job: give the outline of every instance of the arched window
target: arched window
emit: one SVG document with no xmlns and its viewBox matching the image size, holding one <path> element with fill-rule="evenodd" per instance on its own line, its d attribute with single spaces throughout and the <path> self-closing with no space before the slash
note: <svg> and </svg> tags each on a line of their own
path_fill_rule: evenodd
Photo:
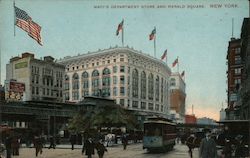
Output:
<svg viewBox="0 0 250 158">
<path fill-rule="evenodd" d="M 146 99 L 146 73 L 143 71 L 141 74 L 141 99 Z"/>
<path fill-rule="evenodd" d="M 73 89 L 74 90 L 79 89 L 79 77 L 77 73 L 75 73 L 72 78 L 72 83 L 73 87 L 72 85 Z"/>
<path fill-rule="evenodd" d="M 148 77 L 148 98 L 149 100 L 153 100 L 154 94 L 154 84 L 153 75 L 151 72 Z"/>
<path fill-rule="evenodd" d="M 69 76 L 67 75 L 65 75 L 65 81 L 68 81 L 69 80 Z"/>
<path fill-rule="evenodd" d="M 161 78 L 161 102 L 163 102 L 163 95 L 164 97 L 163 92 L 164 85 L 163 78 Z"/>
<path fill-rule="evenodd" d="M 74 100 L 78 100 L 79 98 L 79 76 L 76 72 L 74 75 L 73 73 L 72 82 L 72 90 L 73 88 L 72 96 L 73 101 Z"/>
<path fill-rule="evenodd" d="M 92 73 L 92 77 L 96 77 L 100 75 L 99 74 L 98 70 L 94 70 Z"/>
<path fill-rule="evenodd" d="M 82 73 L 82 96 L 85 97 L 83 96 L 88 96 L 89 94 L 89 88 L 88 90 L 89 86 L 89 82 L 88 75 L 89 77 L 88 72 L 87 73 L 86 71 Z"/>
<path fill-rule="evenodd" d="M 138 88 L 139 90 L 138 82 L 139 78 L 137 69 L 134 69 L 132 73 L 132 93 L 133 97 L 139 98 L 138 97 Z"/>
<path fill-rule="evenodd" d="M 160 87 L 159 83 L 160 85 L 159 76 L 156 77 L 155 88 L 155 95 L 156 101 L 159 101 L 159 85 Z"/>
<path fill-rule="evenodd" d="M 99 81 L 99 74 L 98 70 L 94 70 L 92 73 L 92 90 L 93 94 L 91 95 L 96 96 L 100 96 Z"/>
<path fill-rule="evenodd" d="M 103 71 L 103 75 L 109 75 L 110 74 L 110 70 L 107 68 L 106 67 Z"/>
<path fill-rule="evenodd" d="M 110 69 L 106 68 L 103 70 L 102 83 L 102 96 L 106 97 L 110 96 L 110 79 L 111 81 L 110 73 Z"/>
<path fill-rule="evenodd" d="M 65 75 L 65 90 L 69 90 L 69 76 L 67 75 Z"/>
<path fill-rule="evenodd" d="M 82 78 L 85 78 L 83 79 L 88 78 L 88 73 L 86 71 L 82 73 Z"/>
</svg>

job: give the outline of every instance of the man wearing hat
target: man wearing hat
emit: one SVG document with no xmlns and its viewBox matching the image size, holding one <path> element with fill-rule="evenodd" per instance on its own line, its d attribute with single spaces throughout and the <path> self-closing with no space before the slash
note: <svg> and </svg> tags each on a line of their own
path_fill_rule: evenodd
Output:
<svg viewBox="0 0 250 158">
<path fill-rule="evenodd" d="M 206 137 L 202 139 L 200 146 L 199 154 L 200 158 L 217 158 L 217 152 L 216 145 L 215 141 L 211 138 L 211 133 L 209 130 L 206 134 Z"/>
</svg>

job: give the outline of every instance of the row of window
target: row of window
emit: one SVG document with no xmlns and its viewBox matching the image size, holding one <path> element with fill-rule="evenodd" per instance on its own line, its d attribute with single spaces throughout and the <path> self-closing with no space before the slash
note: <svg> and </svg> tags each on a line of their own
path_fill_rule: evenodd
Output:
<svg viewBox="0 0 250 158">
<path fill-rule="evenodd" d="M 47 96 L 51 96 L 62 97 L 62 91 L 60 90 L 55 91 L 55 90 L 50 89 L 42 88 L 42 95 Z M 39 87 L 35 87 L 33 85 L 31 89 L 32 93 L 32 94 L 39 95 L 39 92 L 40 88 Z"/>
<path fill-rule="evenodd" d="M 155 109 L 153 103 L 148 103 L 148 109 L 146 106 L 146 102 L 132 101 L 132 108 L 138 109 L 139 108 L 139 104 L 141 104 L 141 107 L 140 108 L 144 110 L 149 109 L 147 110 L 152 110 L 159 111 L 163 112 L 163 105 L 156 104 L 155 107 Z M 123 104 L 120 105 L 124 105 L 124 99 L 122 102 Z M 129 103 L 128 106 L 130 106 Z M 119 101 L 121 102 L 121 100 Z"/>
<path fill-rule="evenodd" d="M 110 88 L 107 87 L 102 89 L 97 88 L 93 88 L 92 91 L 92 96 L 100 96 L 107 97 L 111 96 Z M 79 97 L 79 92 L 78 90 L 74 90 L 73 92 L 72 90 L 72 98 L 73 100 L 77 100 L 81 99 Z M 120 96 L 125 96 L 125 87 L 120 87 L 120 93 L 119 91 Z M 82 92 L 82 96 L 84 97 L 85 96 L 89 96 L 89 90 L 84 89 Z M 113 87 L 113 96 L 117 96 L 118 94 L 118 87 Z M 65 95 L 65 99 L 68 100 L 69 100 L 69 92 L 66 92 Z"/>
<path fill-rule="evenodd" d="M 100 64 L 100 62 L 98 61 L 96 62 L 92 62 L 91 65 L 92 67 L 97 66 L 101 65 Z M 111 60 L 106 60 L 108 61 L 102 61 L 102 65 L 110 64 L 111 62 Z M 83 64 L 81 67 L 84 68 L 88 68 L 89 67 L 89 63 L 85 63 L 87 64 Z M 78 70 L 80 67 L 81 66 L 73 66 L 72 68 L 73 72 L 74 70 Z M 124 58 L 120 58 L 120 62 L 124 62 Z M 67 69 L 68 72 L 70 69 L 68 64 Z M 116 63 L 116 59 L 113 59 L 113 62 Z"/>
</svg>

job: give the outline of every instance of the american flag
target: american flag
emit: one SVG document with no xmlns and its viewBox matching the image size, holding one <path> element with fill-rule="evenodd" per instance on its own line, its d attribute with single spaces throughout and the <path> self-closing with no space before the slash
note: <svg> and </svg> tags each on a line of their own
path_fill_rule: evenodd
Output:
<svg viewBox="0 0 250 158">
<path fill-rule="evenodd" d="M 41 45 L 42 45 L 41 40 L 40 31 L 41 33 L 41 28 L 38 24 L 34 22 L 30 16 L 23 10 L 22 10 L 19 8 L 15 6 L 14 8 L 15 8 L 16 21 L 15 25 L 19 27 L 28 33 L 28 35 L 34 39 Z"/>
<path fill-rule="evenodd" d="M 154 28 L 149 36 L 149 40 L 153 40 L 155 37 L 156 32 L 156 28 Z"/>
<path fill-rule="evenodd" d="M 175 66 L 178 62 L 178 58 L 176 59 L 175 60 L 172 64 L 172 67 L 176 67 Z"/>
<path fill-rule="evenodd" d="M 165 57 L 166 59 L 167 53 L 167 49 L 166 49 L 161 57 L 161 59 L 162 61 Z"/>
<path fill-rule="evenodd" d="M 122 31 L 123 27 L 124 20 L 122 20 L 122 22 L 118 25 L 116 33 L 117 37 L 118 36 L 121 29 Z"/>
<path fill-rule="evenodd" d="M 181 77 L 184 77 L 185 73 L 185 71 L 184 71 L 181 73 Z"/>
</svg>

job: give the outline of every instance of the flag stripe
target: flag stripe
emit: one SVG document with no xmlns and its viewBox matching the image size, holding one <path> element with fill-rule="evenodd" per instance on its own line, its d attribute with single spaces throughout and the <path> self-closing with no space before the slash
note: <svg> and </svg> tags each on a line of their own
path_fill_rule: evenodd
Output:
<svg viewBox="0 0 250 158">
<path fill-rule="evenodd" d="M 27 32 L 29 32 L 29 26 L 28 22 L 20 19 L 17 19 L 16 21 L 16 25 L 22 29 Z"/>
</svg>

